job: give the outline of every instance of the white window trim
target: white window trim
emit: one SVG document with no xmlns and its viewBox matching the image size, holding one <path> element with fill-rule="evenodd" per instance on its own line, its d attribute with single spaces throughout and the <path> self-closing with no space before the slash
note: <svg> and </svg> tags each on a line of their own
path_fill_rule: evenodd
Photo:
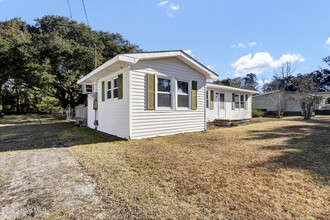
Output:
<svg viewBox="0 0 330 220">
<path fill-rule="evenodd" d="M 112 100 L 118 100 L 118 80 L 118 75 L 112 79 L 113 83 L 112 84 Z M 117 97 L 114 97 L 114 92 L 115 88 L 116 88 L 117 88 L 117 93 Z M 114 86 L 116 85 L 115 84 L 115 80 L 117 79 L 117 87 Z"/>
<path fill-rule="evenodd" d="M 239 97 L 239 109 L 245 109 L 245 94 L 240 94 Z M 241 97 L 243 97 L 243 101 L 241 99 Z M 241 103 L 242 105 L 242 101 L 243 103 L 243 107 L 242 107 Z"/>
<path fill-rule="evenodd" d="M 192 81 L 190 80 L 180 79 L 176 79 L 175 82 L 175 88 L 176 88 L 175 92 L 176 106 L 176 110 L 191 110 L 191 95 Z M 188 94 L 180 93 L 178 93 L 178 87 L 177 83 L 178 81 L 187 82 L 188 84 Z M 179 107 L 178 104 L 178 95 L 187 95 L 188 97 L 188 107 Z"/>
<path fill-rule="evenodd" d="M 113 86 L 112 79 L 108 79 L 110 80 L 106 80 L 106 101 L 108 101 L 112 100 L 113 96 L 112 90 L 113 88 L 112 89 Z M 107 94 L 109 90 L 108 86 L 108 82 L 111 82 L 111 89 L 110 90 L 111 94 L 111 98 L 109 100 L 108 98 L 108 94 Z"/>
<path fill-rule="evenodd" d="M 208 90 L 207 89 L 206 94 L 205 96 L 206 106 L 205 105 L 206 109 L 210 109 L 210 90 Z"/>
<path fill-rule="evenodd" d="M 155 110 L 173 110 L 173 82 L 175 83 L 172 77 L 169 77 L 155 74 Z M 159 107 L 158 104 L 158 93 L 169 94 L 171 94 L 171 106 L 169 107 Z M 165 79 L 167 79 L 171 81 L 171 85 L 170 92 L 164 92 L 158 91 L 158 78 Z"/>
<path fill-rule="evenodd" d="M 236 105 L 236 98 L 234 102 L 235 102 L 235 107 L 234 111 L 239 111 L 241 109 L 240 106 L 240 94 L 236 93 L 234 93 L 235 95 L 235 99 L 237 94 L 238 96 L 238 102 L 239 104 L 237 108 Z"/>
</svg>

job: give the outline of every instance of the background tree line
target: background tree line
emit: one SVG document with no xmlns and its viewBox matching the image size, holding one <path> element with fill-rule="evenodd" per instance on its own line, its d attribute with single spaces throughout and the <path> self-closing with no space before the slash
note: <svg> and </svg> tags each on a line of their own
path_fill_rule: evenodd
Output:
<svg viewBox="0 0 330 220">
<path fill-rule="evenodd" d="M 125 39 L 119 34 L 93 30 L 89 27 L 82 23 L 78 23 L 66 17 L 47 15 L 40 19 L 36 19 L 34 25 L 28 24 L 19 18 L 15 18 L 11 20 L 0 22 L 0 71 L 1 101 L 4 112 L 37 112 L 48 111 L 55 106 L 59 106 L 63 108 L 68 106 L 73 107 L 80 103 L 84 102 L 83 97 L 79 92 L 80 88 L 77 84 L 77 80 L 81 77 L 92 71 L 95 67 L 94 60 L 94 44 L 96 47 L 96 54 L 97 64 L 100 65 L 118 54 L 141 51 L 138 46 Z"/>
<path fill-rule="evenodd" d="M 94 46 L 96 46 L 96 56 L 97 64 L 100 65 L 118 54 L 142 51 L 139 47 L 125 39 L 119 34 L 93 30 L 89 27 L 82 23 L 78 23 L 66 17 L 48 15 L 36 20 L 36 24 L 32 25 L 18 18 L 7 21 L 0 22 L 0 85 L 2 110 L 7 113 L 16 112 L 49 112 L 55 107 L 65 108 L 69 106 L 74 108 L 77 104 L 84 103 L 84 97 L 79 93 L 80 87 L 76 82 L 80 78 L 95 69 Z M 317 91 L 329 91 L 330 83 L 330 69 L 320 69 L 309 73 L 293 76 L 294 69 L 292 63 L 287 62 L 274 70 L 273 79 L 268 83 L 263 83 L 262 89 L 258 83 L 258 78 L 254 73 L 250 73 L 243 77 L 229 78 L 215 81 L 215 83 L 247 89 L 259 90 L 263 93 L 277 90 L 284 91 L 296 91 L 302 94 L 308 94 Z M 278 101 L 279 115 L 283 108 L 281 101 Z M 330 66 L 330 56 L 322 60 Z M 309 102 L 307 97 L 304 104 Z"/>
</svg>

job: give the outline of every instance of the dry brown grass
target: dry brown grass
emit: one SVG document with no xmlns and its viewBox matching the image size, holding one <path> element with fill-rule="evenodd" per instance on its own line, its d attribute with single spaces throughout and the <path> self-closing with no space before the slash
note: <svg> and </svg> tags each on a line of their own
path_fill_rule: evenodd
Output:
<svg viewBox="0 0 330 220">
<path fill-rule="evenodd" d="M 60 135 L 63 139 L 71 140 L 71 145 L 75 145 L 70 149 L 86 170 L 98 183 L 98 192 L 112 208 L 111 213 L 112 218 L 171 218 L 180 219 L 237 218 L 241 219 L 290 218 L 309 219 L 316 218 L 327 219 L 330 213 L 329 204 L 330 191 L 329 182 L 329 170 L 330 116 L 323 116 L 306 122 L 297 117 L 293 117 L 281 119 L 268 119 L 260 118 L 255 120 L 249 126 L 211 129 L 206 132 L 191 133 L 141 140 L 117 140 L 88 129 L 73 128 L 72 132 L 63 131 Z M 88 143 L 88 138 L 93 139 L 92 143 Z"/>
</svg>

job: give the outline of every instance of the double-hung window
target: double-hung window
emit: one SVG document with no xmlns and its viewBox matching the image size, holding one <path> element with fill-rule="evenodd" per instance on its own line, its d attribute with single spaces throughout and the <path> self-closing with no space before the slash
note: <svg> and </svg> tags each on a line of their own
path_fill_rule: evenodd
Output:
<svg viewBox="0 0 330 220">
<path fill-rule="evenodd" d="M 157 81 L 157 103 L 158 107 L 167 107 L 171 108 L 172 105 L 171 100 L 171 80 L 169 79 L 163 78 L 159 78 L 158 76 Z"/>
<path fill-rule="evenodd" d="M 178 107 L 189 108 L 189 83 L 185 81 L 177 81 L 177 103 Z"/>
<path fill-rule="evenodd" d="M 206 94 L 206 108 L 209 108 L 209 92 L 207 89 Z"/>
<path fill-rule="evenodd" d="M 240 108 L 245 108 L 244 95 L 240 95 Z"/>
<path fill-rule="evenodd" d="M 239 95 L 237 94 L 235 94 L 235 109 L 238 109 L 239 107 Z"/>
<path fill-rule="evenodd" d="M 113 80 L 115 81 L 114 82 L 113 95 L 114 98 L 118 98 L 118 78 L 117 78 Z"/>
<path fill-rule="evenodd" d="M 111 89 L 111 81 L 110 79 L 107 83 L 107 99 L 111 99 L 111 94 L 112 96 Z"/>
</svg>

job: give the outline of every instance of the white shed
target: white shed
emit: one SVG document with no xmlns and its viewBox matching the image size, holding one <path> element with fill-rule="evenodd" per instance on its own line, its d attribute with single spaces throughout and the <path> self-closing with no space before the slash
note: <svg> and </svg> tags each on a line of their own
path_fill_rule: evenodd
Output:
<svg viewBox="0 0 330 220">
<path fill-rule="evenodd" d="M 218 75 L 181 50 L 174 51 L 147 52 L 118 55 L 105 63 L 78 81 L 83 87 L 83 92 L 88 95 L 88 127 L 92 128 L 96 128 L 101 131 L 127 139 L 137 139 L 181 133 L 188 132 L 202 131 L 206 129 L 207 116 L 206 105 L 206 95 L 207 81 L 218 79 Z M 220 87 L 216 89 L 223 89 L 226 91 L 233 91 L 231 87 Z M 236 113 L 228 113 L 228 117 L 239 117 Z M 245 110 L 248 111 L 244 117 L 250 118 L 250 110 Z"/>
</svg>

